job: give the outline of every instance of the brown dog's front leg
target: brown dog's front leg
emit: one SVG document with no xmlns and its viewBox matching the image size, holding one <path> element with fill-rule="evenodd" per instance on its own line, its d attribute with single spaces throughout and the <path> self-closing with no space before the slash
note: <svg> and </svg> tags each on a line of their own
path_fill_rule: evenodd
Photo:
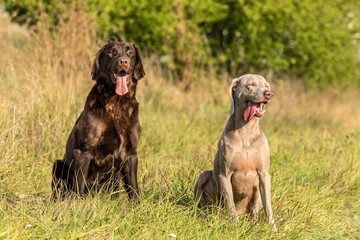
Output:
<svg viewBox="0 0 360 240">
<path fill-rule="evenodd" d="M 276 227 L 272 209 L 271 200 L 271 178 L 270 174 L 266 171 L 262 171 L 264 172 L 258 172 L 260 183 L 260 190 L 261 198 L 265 213 L 266 214 L 267 222 L 272 225 L 274 230 L 276 231 Z"/>
<path fill-rule="evenodd" d="M 91 154 L 77 150 L 74 151 L 74 156 L 75 158 L 73 162 L 75 175 L 74 177 L 75 183 L 74 181 L 73 191 L 82 196 L 85 194 L 85 184 L 87 180 L 88 172 L 91 159 Z"/>
<path fill-rule="evenodd" d="M 230 221 L 235 223 L 238 221 L 236 209 L 233 197 L 233 193 L 231 184 L 230 179 L 230 177 L 224 176 L 224 175 L 220 173 L 219 178 L 220 185 L 222 196 L 227 206 L 230 219 Z"/>
<path fill-rule="evenodd" d="M 127 193 L 130 200 L 134 200 L 139 203 L 139 194 L 137 178 L 138 160 L 138 159 L 137 155 L 131 155 L 133 156 L 128 157 L 121 171 L 123 178 L 124 183 L 124 187 Z"/>
</svg>

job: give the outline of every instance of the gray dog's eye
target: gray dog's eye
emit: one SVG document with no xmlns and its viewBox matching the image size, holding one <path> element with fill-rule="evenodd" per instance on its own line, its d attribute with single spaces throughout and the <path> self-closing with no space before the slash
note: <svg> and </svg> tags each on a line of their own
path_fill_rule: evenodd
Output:
<svg viewBox="0 0 360 240">
<path fill-rule="evenodd" d="M 256 82 L 251 82 L 250 84 L 249 82 L 247 86 L 250 87 L 256 87 L 257 86 Z"/>
</svg>

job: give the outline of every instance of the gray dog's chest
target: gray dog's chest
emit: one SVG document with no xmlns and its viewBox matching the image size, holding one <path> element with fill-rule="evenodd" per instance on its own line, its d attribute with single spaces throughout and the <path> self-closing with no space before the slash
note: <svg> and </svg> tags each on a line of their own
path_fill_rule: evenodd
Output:
<svg viewBox="0 0 360 240">
<path fill-rule="evenodd" d="M 228 166 L 230 171 L 239 171 L 243 172 L 252 171 L 256 171 L 257 167 L 261 164 L 261 160 L 263 153 L 263 148 L 259 147 L 263 141 L 262 142 L 262 138 L 258 138 L 254 141 L 250 141 L 245 143 L 237 138 L 225 138 L 223 142 L 225 146 L 225 154 L 224 159 Z"/>
<path fill-rule="evenodd" d="M 247 172 L 249 172 L 256 171 L 258 163 L 259 163 L 260 159 L 260 152 L 253 149 L 247 149 L 249 150 L 236 151 L 231 154 L 230 167 L 230 171 Z"/>
</svg>

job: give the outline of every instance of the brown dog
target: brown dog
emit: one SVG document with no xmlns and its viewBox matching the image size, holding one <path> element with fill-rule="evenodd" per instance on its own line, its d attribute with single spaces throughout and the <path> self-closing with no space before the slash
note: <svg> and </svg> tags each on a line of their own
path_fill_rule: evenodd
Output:
<svg viewBox="0 0 360 240">
<path fill-rule="evenodd" d="M 137 150 L 141 129 L 138 116 L 139 112 L 139 105 L 135 97 L 138 80 L 142 79 L 145 74 L 139 52 L 135 45 L 124 42 L 113 42 L 105 45 L 97 53 L 91 73 L 92 79 L 96 81 L 86 100 L 85 106 L 83 111 L 75 123 L 67 142 L 65 154 L 63 160 L 58 160 L 53 164 L 52 179 L 52 194 L 54 198 L 67 196 L 71 191 L 81 195 L 101 189 L 117 190 L 122 181 L 129 199 L 138 200 L 138 190 L 137 173 L 138 161 Z"/>
<path fill-rule="evenodd" d="M 259 118 L 265 114 L 265 105 L 269 102 L 273 95 L 270 90 L 270 86 L 261 75 L 247 74 L 233 80 L 229 90 L 232 99 L 231 114 L 224 131 L 218 143 L 218 150 L 214 162 L 214 171 L 206 171 L 201 174 L 195 186 L 195 199 L 199 201 L 199 207 L 203 207 L 211 205 L 222 200 L 228 209 L 231 221 L 237 221 L 237 215 L 246 212 L 250 212 L 255 219 L 262 205 L 263 205 L 268 222 L 275 227 L 274 219 L 271 204 L 271 188 L 269 170 L 270 163 L 268 142 L 259 125 Z"/>
</svg>

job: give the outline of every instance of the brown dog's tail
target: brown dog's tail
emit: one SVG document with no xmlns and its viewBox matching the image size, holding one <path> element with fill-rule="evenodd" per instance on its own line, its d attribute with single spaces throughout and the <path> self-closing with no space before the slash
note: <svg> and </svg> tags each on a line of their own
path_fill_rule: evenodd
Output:
<svg viewBox="0 0 360 240">
<path fill-rule="evenodd" d="M 53 165 L 52 174 L 52 184 L 51 182 L 52 188 L 52 199 L 55 200 L 59 198 L 63 198 L 68 194 L 70 189 L 72 189 L 72 181 L 73 179 L 71 169 L 63 160 L 56 160 Z"/>
</svg>

